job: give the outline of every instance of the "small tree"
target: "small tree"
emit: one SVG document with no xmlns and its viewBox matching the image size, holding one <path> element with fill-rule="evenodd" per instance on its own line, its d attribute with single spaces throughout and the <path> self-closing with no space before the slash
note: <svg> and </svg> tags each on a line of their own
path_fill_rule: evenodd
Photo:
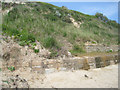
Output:
<svg viewBox="0 0 120 90">
<path fill-rule="evenodd" d="M 67 11 L 68 8 L 64 6 L 62 6 L 62 9 L 66 9 Z"/>
<path fill-rule="evenodd" d="M 108 18 L 101 13 L 98 13 L 98 11 L 95 15 L 96 17 L 104 21 L 104 22 L 108 22 L 110 20 Z"/>
</svg>

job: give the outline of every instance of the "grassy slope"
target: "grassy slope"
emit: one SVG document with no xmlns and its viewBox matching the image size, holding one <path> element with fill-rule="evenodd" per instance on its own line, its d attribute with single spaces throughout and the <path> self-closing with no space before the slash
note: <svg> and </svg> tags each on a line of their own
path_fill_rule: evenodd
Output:
<svg viewBox="0 0 120 90">
<path fill-rule="evenodd" d="M 47 3 L 36 2 L 38 3 L 26 3 L 26 5 L 14 5 L 14 6 L 13 10 L 8 13 L 8 15 L 5 15 L 3 19 L 3 33 L 7 33 L 6 34 L 11 36 L 14 35 L 17 41 L 22 45 L 28 44 L 29 46 L 29 43 L 34 43 L 35 40 L 37 40 L 41 42 L 43 46 L 50 49 L 51 50 L 60 50 L 64 45 L 64 43 L 59 42 L 63 39 L 66 40 L 71 43 L 76 53 L 84 52 L 83 48 L 86 41 L 97 41 L 97 43 L 110 44 L 117 44 L 118 39 L 117 41 L 118 34 L 117 23 L 116 23 L 113 21 L 106 23 L 95 16 L 86 15 L 82 13 L 71 10 L 69 10 L 63 7 L 57 7 Z M 75 28 L 73 24 L 74 23 L 71 23 L 69 19 L 69 15 L 71 15 L 76 21 L 77 22 L 83 22 L 80 26 L 80 28 Z"/>
</svg>

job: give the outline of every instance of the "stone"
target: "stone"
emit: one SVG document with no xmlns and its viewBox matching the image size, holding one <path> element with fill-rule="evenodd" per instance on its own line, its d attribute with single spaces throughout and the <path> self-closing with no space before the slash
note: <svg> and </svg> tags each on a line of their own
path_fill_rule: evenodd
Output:
<svg viewBox="0 0 120 90">
<path fill-rule="evenodd" d="M 16 76 L 9 76 L 5 81 L 4 79 L 2 85 L 3 87 L 4 88 L 29 88 L 28 82 L 24 79 L 18 76 L 18 75 Z"/>
<path fill-rule="evenodd" d="M 3 54 L 3 59 L 6 61 L 10 60 L 10 52 L 7 52 Z"/>
</svg>

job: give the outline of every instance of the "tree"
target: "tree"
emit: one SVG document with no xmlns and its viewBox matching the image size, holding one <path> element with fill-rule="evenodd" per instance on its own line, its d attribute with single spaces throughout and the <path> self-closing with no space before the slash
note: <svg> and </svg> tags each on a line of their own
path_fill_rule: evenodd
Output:
<svg viewBox="0 0 120 90">
<path fill-rule="evenodd" d="M 108 22 L 110 20 L 108 18 L 101 13 L 98 13 L 98 11 L 95 15 L 97 18 L 103 20 L 104 22 Z"/>
<path fill-rule="evenodd" d="M 62 6 L 62 9 L 66 9 L 67 11 L 68 8 L 64 6 Z"/>
</svg>

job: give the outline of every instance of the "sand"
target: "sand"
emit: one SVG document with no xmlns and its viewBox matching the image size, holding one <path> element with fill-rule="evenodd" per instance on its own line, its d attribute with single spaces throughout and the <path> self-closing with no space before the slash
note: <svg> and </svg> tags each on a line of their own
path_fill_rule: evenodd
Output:
<svg viewBox="0 0 120 90">
<path fill-rule="evenodd" d="M 109 66 L 104 68 L 95 69 L 87 71 L 83 70 L 73 71 L 75 72 L 70 71 L 66 72 L 64 71 L 53 73 L 52 73 L 45 75 L 46 77 L 42 85 L 41 83 L 40 85 L 39 80 L 34 82 L 31 87 L 36 87 L 49 88 L 53 87 L 51 88 L 118 88 L 118 65 L 111 65 L 113 66 Z M 85 76 L 86 74 L 86 78 Z"/>
<path fill-rule="evenodd" d="M 103 67 L 105 68 L 92 69 L 87 71 L 85 70 L 69 71 L 63 71 L 57 72 L 46 74 L 41 75 L 41 74 L 33 72 L 30 72 L 29 67 L 28 69 L 24 68 L 26 69 L 20 69 L 13 72 L 12 75 L 19 75 L 22 78 L 26 79 L 26 80 L 28 83 L 31 89 L 32 88 L 118 88 L 118 65 L 110 65 L 112 66 Z M 2 76 L 2 78 L 6 79 L 6 77 Z M 5 73 L 9 72 L 7 71 L 3 72 Z M 11 76 L 11 75 L 8 75 L 8 77 Z M 9 73 L 10 74 L 10 70 Z"/>
</svg>

